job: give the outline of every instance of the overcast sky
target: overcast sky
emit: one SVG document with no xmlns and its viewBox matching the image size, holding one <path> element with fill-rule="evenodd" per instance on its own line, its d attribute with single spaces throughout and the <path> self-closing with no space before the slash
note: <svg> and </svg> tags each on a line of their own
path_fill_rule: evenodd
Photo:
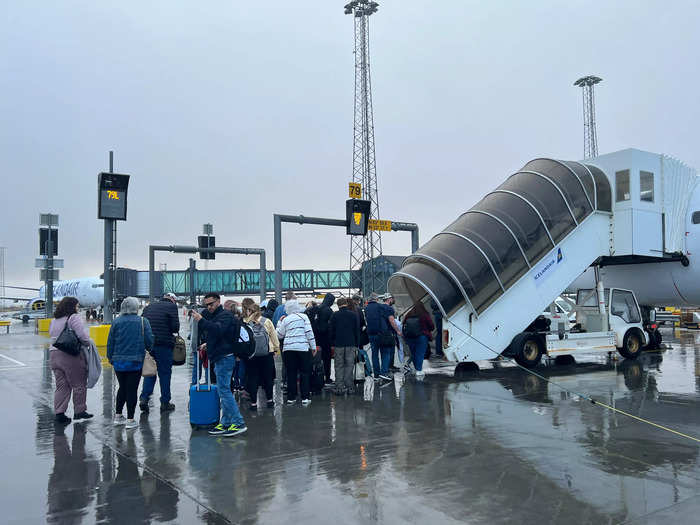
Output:
<svg viewBox="0 0 700 525">
<path fill-rule="evenodd" d="M 118 265 L 147 270 L 149 244 L 194 244 L 204 222 L 213 222 L 218 246 L 265 247 L 272 268 L 273 212 L 342 218 L 352 167 L 354 70 L 352 17 L 343 15 L 344 0 L 307 2 L 62 1 L 54 2 L 24 0 L 0 5 L 0 225 L 0 246 L 7 247 L 6 284 L 38 286 L 38 271 L 33 268 L 38 251 L 38 214 L 44 211 L 60 214 L 60 254 L 66 263 L 60 278 L 96 276 L 102 272 L 103 224 L 96 217 L 97 173 L 108 169 L 108 150 L 115 151 L 115 171 L 130 174 L 128 222 L 119 222 Z M 700 78 L 699 2 L 483 1 L 449 0 L 430 2 L 384 0 L 371 20 L 371 61 L 381 218 L 419 223 L 423 243 L 533 157 L 581 158 L 583 149 L 581 91 L 571 85 L 578 78 L 592 73 L 605 79 L 595 90 L 599 153 L 632 147 L 670 154 L 696 168 L 700 167 L 698 86 Z M 349 263 L 349 238 L 338 228 L 283 225 L 284 268 L 344 269 Z M 406 255 L 411 245 L 408 232 L 391 232 L 383 236 L 384 254 Z M 255 257 L 220 256 L 209 268 L 256 267 Z M 173 270 L 187 267 L 187 255 L 157 256 Z"/>
</svg>

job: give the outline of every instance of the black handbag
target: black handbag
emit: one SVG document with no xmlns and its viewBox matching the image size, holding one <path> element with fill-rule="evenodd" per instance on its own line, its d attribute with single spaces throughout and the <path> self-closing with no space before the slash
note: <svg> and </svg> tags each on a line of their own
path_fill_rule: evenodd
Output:
<svg viewBox="0 0 700 525">
<path fill-rule="evenodd" d="M 69 326 L 70 315 L 69 315 L 63 330 L 54 343 L 53 346 L 69 355 L 78 356 L 81 350 L 81 343 L 73 330 Z"/>
</svg>

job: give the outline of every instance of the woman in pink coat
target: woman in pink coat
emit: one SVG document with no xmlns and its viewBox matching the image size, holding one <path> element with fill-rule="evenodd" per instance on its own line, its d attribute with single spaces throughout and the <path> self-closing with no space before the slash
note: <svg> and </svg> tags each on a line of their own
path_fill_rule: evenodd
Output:
<svg viewBox="0 0 700 525">
<path fill-rule="evenodd" d="M 72 393 L 74 410 L 74 419 L 87 419 L 94 416 L 86 411 L 87 379 L 87 364 L 82 351 L 76 356 L 71 355 L 51 345 L 50 352 L 50 365 L 55 377 L 55 385 L 54 406 L 56 422 L 66 424 L 72 420 L 65 415 Z M 63 331 L 67 324 L 74 331 L 82 346 L 90 344 L 89 332 L 78 314 L 79 303 L 75 297 L 64 297 L 57 306 L 48 332 L 54 341 Z"/>
</svg>

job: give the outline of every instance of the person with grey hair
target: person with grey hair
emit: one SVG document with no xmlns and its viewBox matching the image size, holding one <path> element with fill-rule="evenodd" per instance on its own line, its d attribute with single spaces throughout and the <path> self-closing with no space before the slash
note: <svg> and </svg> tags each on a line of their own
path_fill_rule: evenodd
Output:
<svg viewBox="0 0 700 525">
<path fill-rule="evenodd" d="M 310 393 L 311 359 L 319 349 L 315 340 L 309 318 L 303 312 L 302 307 L 294 297 L 286 301 L 285 306 L 286 315 L 281 318 L 277 326 L 277 334 L 279 339 L 284 339 L 283 352 L 283 358 L 287 371 L 288 404 L 295 404 L 297 395 L 297 378 L 300 378 L 302 405 L 311 404 Z"/>
<path fill-rule="evenodd" d="M 119 385 L 116 398 L 114 425 L 120 425 L 125 424 L 127 429 L 136 428 L 139 424 L 133 419 L 138 398 L 138 390 L 146 351 L 152 352 L 154 338 L 149 320 L 138 315 L 139 301 L 133 297 L 128 297 L 123 300 L 121 305 L 120 316 L 114 320 L 111 326 L 107 343 L 107 357 L 114 369 Z M 127 407 L 127 419 L 122 414 L 125 403 Z"/>
</svg>

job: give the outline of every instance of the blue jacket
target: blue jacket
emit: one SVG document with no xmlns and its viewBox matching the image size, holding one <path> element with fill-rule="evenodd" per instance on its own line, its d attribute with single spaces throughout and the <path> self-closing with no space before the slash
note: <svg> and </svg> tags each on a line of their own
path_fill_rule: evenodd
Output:
<svg viewBox="0 0 700 525">
<path fill-rule="evenodd" d="M 282 316 L 286 315 L 285 307 L 284 304 L 280 304 L 275 310 L 272 319 L 274 325 L 276 328 L 279 321 L 279 320 Z"/>
<path fill-rule="evenodd" d="M 154 346 L 173 348 L 174 344 L 174 338 L 173 333 L 179 332 L 179 318 L 178 309 L 175 303 L 167 299 L 154 302 L 145 307 L 142 316 L 150 321 L 155 340 Z"/>
<path fill-rule="evenodd" d="M 381 304 L 371 300 L 365 307 L 365 315 L 368 335 L 377 335 L 391 330 L 388 320 L 389 316 L 395 316 L 394 309 L 386 304 Z"/>
<path fill-rule="evenodd" d="M 111 325 L 107 343 L 107 357 L 111 364 L 116 361 L 143 361 L 144 359 L 146 350 L 151 350 L 154 342 L 154 338 L 149 321 L 135 314 L 123 314 L 116 318 Z M 143 337 L 142 334 L 142 319 L 143 321 Z"/>
<path fill-rule="evenodd" d="M 240 331 L 240 326 L 236 321 L 232 313 L 228 310 L 223 309 L 220 304 L 217 309 L 208 316 L 208 319 L 203 317 L 198 324 L 198 329 L 206 334 L 207 354 L 209 360 L 213 365 L 220 359 L 225 356 L 233 353 L 233 346 L 235 331 L 237 327 Z"/>
</svg>

